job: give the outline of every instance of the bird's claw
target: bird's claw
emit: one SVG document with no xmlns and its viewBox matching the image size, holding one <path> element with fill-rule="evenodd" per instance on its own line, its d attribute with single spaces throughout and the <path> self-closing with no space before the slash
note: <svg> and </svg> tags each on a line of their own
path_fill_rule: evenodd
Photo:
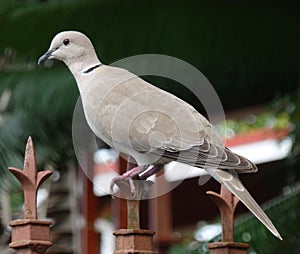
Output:
<svg viewBox="0 0 300 254">
<path fill-rule="evenodd" d="M 111 182 L 110 187 L 110 191 L 112 195 L 113 193 L 113 189 L 115 184 L 125 193 L 126 197 L 132 199 L 137 199 L 144 195 L 148 192 L 153 183 L 150 181 L 146 181 L 147 177 L 151 176 L 152 174 L 156 172 L 159 167 L 151 167 L 149 171 L 146 171 L 146 173 L 141 176 L 141 178 L 140 179 L 139 175 L 142 171 L 143 172 L 149 167 L 140 166 L 138 166 L 133 168 L 121 175 L 114 177 Z"/>
<path fill-rule="evenodd" d="M 130 187 L 131 191 L 135 197 L 136 194 L 134 194 L 136 191 L 136 187 L 135 189 L 134 183 L 132 179 L 133 177 L 138 176 L 139 173 L 143 171 L 143 167 L 138 166 L 133 168 L 121 175 L 114 177 L 111 182 L 110 187 L 110 192 L 113 193 L 113 188 L 115 184 L 118 185 L 118 182 L 124 181 L 128 180 L 129 182 Z"/>
<path fill-rule="evenodd" d="M 153 184 L 153 182 L 148 180 L 137 180 L 133 179 L 130 177 L 126 178 L 122 178 L 122 176 L 118 176 L 114 178 L 113 177 L 111 184 L 111 194 L 113 194 L 113 189 L 114 185 L 117 185 L 122 191 L 122 195 L 124 195 L 124 198 L 133 200 L 142 198 L 144 196 L 148 193 L 150 188 Z"/>
<path fill-rule="evenodd" d="M 129 183 L 131 192 L 133 196 L 133 199 L 135 199 L 137 195 L 137 190 L 135 186 L 134 182 L 132 178 L 128 178 Z"/>
<path fill-rule="evenodd" d="M 110 187 L 110 191 L 112 195 L 113 193 L 113 189 L 115 184 L 116 185 L 121 189 L 123 190 L 125 189 L 129 189 L 130 187 L 130 191 L 133 198 L 136 198 L 137 194 L 137 190 L 135 186 L 134 181 L 131 177 L 125 177 L 122 175 L 120 176 L 114 177 L 111 182 Z"/>
</svg>

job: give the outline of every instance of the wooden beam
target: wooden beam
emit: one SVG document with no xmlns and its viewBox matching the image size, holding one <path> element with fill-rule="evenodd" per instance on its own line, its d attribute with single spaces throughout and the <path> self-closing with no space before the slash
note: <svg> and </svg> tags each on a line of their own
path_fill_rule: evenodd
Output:
<svg viewBox="0 0 300 254">
<path fill-rule="evenodd" d="M 82 215 L 85 219 L 85 225 L 82 229 L 81 233 L 82 245 L 82 253 L 99 253 L 100 249 L 100 235 L 95 229 L 94 224 L 97 217 L 97 203 L 98 201 L 93 192 L 93 183 L 91 179 L 93 179 L 93 163 L 91 155 L 87 155 L 88 157 L 88 162 L 85 171 L 79 168 L 79 176 L 81 180 L 83 190 L 81 200 L 81 211 Z"/>
<path fill-rule="evenodd" d="M 179 238 L 174 238 L 172 221 L 173 219 L 173 215 L 171 207 L 172 207 L 172 192 L 168 191 L 169 183 L 165 179 L 162 171 L 157 173 L 156 183 L 157 187 L 156 190 L 157 194 L 166 192 L 166 194 L 158 196 L 155 198 L 149 200 L 149 224 L 150 228 L 156 231 L 155 238 L 155 243 L 157 248 L 158 254 L 163 254 L 168 253 L 168 249 L 173 243 L 178 242 Z"/>
</svg>

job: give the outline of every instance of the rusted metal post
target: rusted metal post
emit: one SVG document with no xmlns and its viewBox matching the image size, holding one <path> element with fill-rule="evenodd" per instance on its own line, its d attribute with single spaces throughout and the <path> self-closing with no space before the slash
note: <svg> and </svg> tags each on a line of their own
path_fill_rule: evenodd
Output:
<svg viewBox="0 0 300 254">
<path fill-rule="evenodd" d="M 140 208 L 140 200 L 143 190 L 140 188 L 142 188 L 139 184 L 135 184 L 136 188 L 136 197 L 132 199 L 127 199 L 127 217 L 128 215 L 127 222 L 127 229 L 140 229 L 140 216 L 139 212 Z M 127 167 L 127 171 L 137 166 L 137 165 L 128 161 Z"/>
<path fill-rule="evenodd" d="M 222 223 L 222 242 L 218 242 L 212 243 L 208 245 L 211 254 L 246 254 L 248 249 L 249 245 L 244 243 L 238 243 L 234 242 L 234 213 L 237 205 L 240 200 L 232 194 L 227 188 L 221 185 L 221 194 L 216 193 L 211 191 L 206 192 L 214 202 L 220 211 Z"/>
<path fill-rule="evenodd" d="M 155 232 L 151 230 L 146 230 L 140 229 L 140 213 L 139 215 L 140 207 L 140 199 L 143 192 L 144 185 L 137 183 L 140 181 L 136 181 L 135 185 L 136 191 L 135 197 L 127 199 L 127 229 L 120 229 L 114 232 L 116 239 L 116 246 L 114 254 L 128 254 L 132 253 L 139 254 L 154 254 L 153 247 L 153 237 Z M 130 193 L 130 188 L 127 183 L 121 181 L 117 183 L 122 191 L 125 191 L 126 193 Z M 131 169 L 136 166 L 135 164 L 128 162 L 127 167 L 127 171 Z"/>
<path fill-rule="evenodd" d="M 10 222 L 10 226 L 12 227 L 12 241 L 9 246 L 17 251 L 18 254 L 43 254 L 52 244 L 50 240 L 50 229 L 51 221 L 37 220 L 37 210 L 36 203 L 37 191 L 39 187 L 52 173 L 52 171 L 48 170 L 37 172 L 35 153 L 31 137 L 29 137 L 27 143 L 25 153 L 24 166 L 23 170 L 11 167 L 9 169 L 14 176 L 19 180 L 22 185 L 24 193 L 24 219 L 15 220 Z"/>
</svg>

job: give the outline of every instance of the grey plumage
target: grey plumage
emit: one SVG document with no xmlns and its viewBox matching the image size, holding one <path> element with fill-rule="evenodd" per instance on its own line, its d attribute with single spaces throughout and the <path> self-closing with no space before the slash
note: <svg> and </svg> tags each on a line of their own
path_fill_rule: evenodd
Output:
<svg viewBox="0 0 300 254">
<path fill-rule="evenodd" d="M 223 184 L 246 205 L 253 214 L 277 237 L 282 239 L 275 227 L 267 216 L 251 196 L 240 181 L 237 173 L 257 172 L 257 168 L 254 164 L 245 158 L 234 153 L 224 146 L 209 122 L 189 104 L 173 95 L 154 86 L 126 70 L 101 64 L 89 39 L 81 33 L 73 31 L 58 33 L 53 39 L 48 52 L 40 58 L 39 63 L 51 58 L 59 59 L 67 65 L 75 78 L 80 92 L 87 121 L 94 133 L 105 142 L 120 152 L 132 156 L 137 162 L 139 166 L 161 164 L 166 164 L 174 160 L 194 166 L 203 168 L 218 181 Z"/>
</svg>

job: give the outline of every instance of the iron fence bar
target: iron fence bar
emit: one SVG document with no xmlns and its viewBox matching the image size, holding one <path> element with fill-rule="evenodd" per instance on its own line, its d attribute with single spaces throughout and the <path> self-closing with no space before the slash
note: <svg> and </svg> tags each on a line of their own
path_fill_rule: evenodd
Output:
<svg viewBox="0 0 300 254">
<path fill-rule="evenodd" d="M 37 195 L 37 191 L 40 185 L 52 174 L 52 170 L 46 170 L 37 172 L 35 153 L 31 137 L 29 137 L 26 146 L 23 170 L 11 167 L 9 169 L 14 176 L 19 180 L 22 186 L 24 194 L 24 219 L 15 220 L 10 222 L 10 226 L 12 227 L 12 239 L 9 247 L 15 249 L 18 254 L 44 254 L 46 251 L 52 244 L 50 240 L 50 225 L 53 224 L 49 221 L 41 220 L 37 220 L 37 206 L 36 201 Z"/>
</svg>

